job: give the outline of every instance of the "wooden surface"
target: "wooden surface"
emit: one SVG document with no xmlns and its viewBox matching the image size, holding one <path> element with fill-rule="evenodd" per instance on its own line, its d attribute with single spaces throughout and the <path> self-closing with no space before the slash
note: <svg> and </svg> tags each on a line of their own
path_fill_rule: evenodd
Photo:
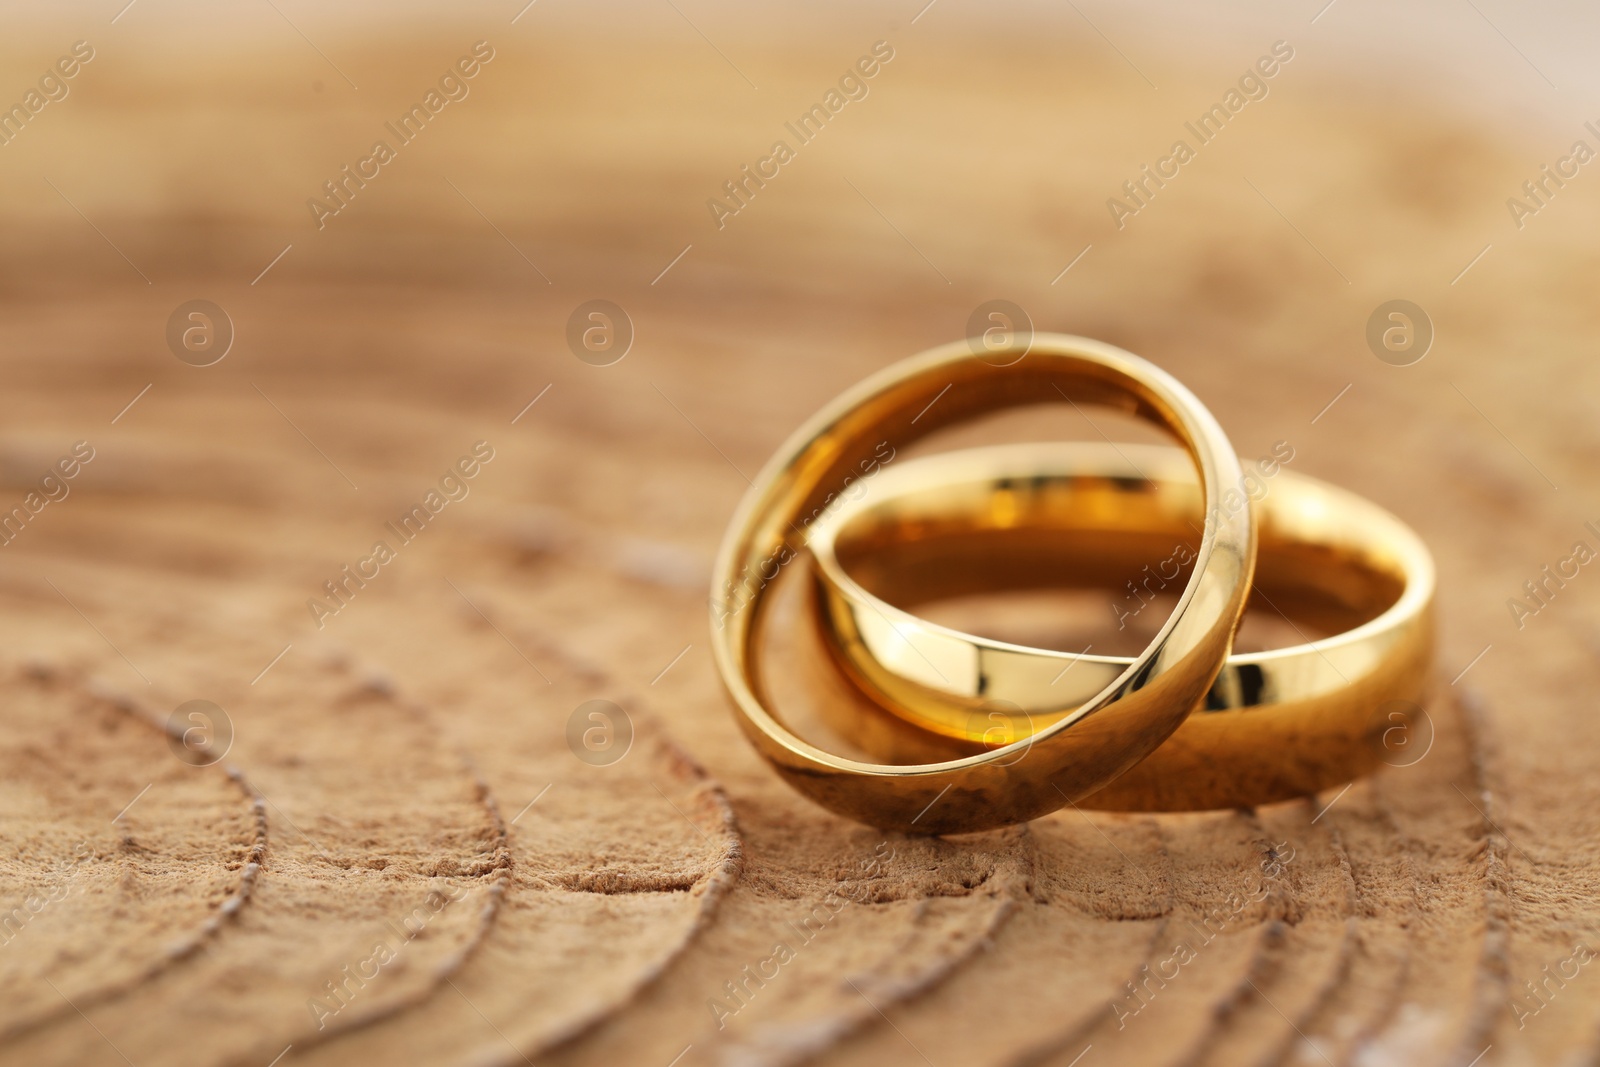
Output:
<svg viewBox="0 0 1600 1067">
<path fill-rule="evenodd" d="M 1519 231 L 1504 200 L 1581 132 L 1580 122 L 1485 122 L 1351 76 L 1296 17 L 1223 44 L 1142 59 L 1158 91 L 1083 23 L 1052 15 L 1028 32 L 945 3 L 918 20 L 888 9 L 766 15 L 672 11 L 477 10 L 428 29 L 396 17 L 362 33 L 298 7 L 232 15 L 149 3 L 119 17 L 53 14 L 5 43 L 6 93 L 87 37 L 97 55 L 1 154 L 0 505 L 17 503 L 77 440 L 95 456 L 0 554 L 0 926 L 0 1063 L 296 1063 L 783 1064 L 1469 1064 L 1588 1063 L 1600 1055 L 1600 975 L 1581 963 L 1600 937 L 1594 767 L 1600 580 L 1584 568 L 1519 628 L 1506 604 L 1599 521 L 1594 188 L 1576 178 Z M 1156 360 L 1198 392 L 1247 457 L 1291 441 L 1295 467 L 1367 494 L 1411 522 L 1437 553 L 1442 626 L 1431 750 L 1352 788 L 1256 811 L 1157 817 L 1067 811 L 1009 831 L 939 841 L 892 837 L 833 818 L 786 789 L 738 736 L 706 651 L 709 557 L 747 478 L 805 415 L 872 369 L 962 333 L 973 307 L 995 296 L 1021 303 L 1039 327 L 1099 336 Z M 1295 40 L 1295 59 L 1119 231 L 1105 204 L 1280 37 Z M 495 58 L 321 230 L 305 204 L 481 38 Z M 881 39 L 895 58 L 721 230 L 705 204 Z M 494 459 L 320 629 L 307 605 L 481 440 Z M 1386 366 L 1363 340 L 1372 309 L 1397 297 L 1426 307 L 1438 337 L 1420 364 Z M 225 307 L 238 336 L 216 366 L 185 366 L 163 340 L 169 313 L 196 297 Z M 591 367 L 566 348 L 567 316 L 592 297 L 623 305 L 637 336 L 621 363 Z M 198 769 L 178 760 L 159 725 L 194 698 L 225 708 L 236 737 L 222 762 Z M 575 708 L 612 700 L 632 721 L 632 748 L 608 767 L 580 762 L 566 742 Z M 1066 433 L 1044 416 L 991 434 Z"/>
</svg>

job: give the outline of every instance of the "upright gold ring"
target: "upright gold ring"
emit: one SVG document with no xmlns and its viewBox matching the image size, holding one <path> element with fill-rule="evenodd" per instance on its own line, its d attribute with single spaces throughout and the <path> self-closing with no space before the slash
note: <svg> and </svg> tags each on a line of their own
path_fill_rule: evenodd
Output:
<svg viewBox="0 0 1600 1067">
<path fill-rule="evenodd" d="M 1239 462 L 1221 427 L 1192 393 L 1156 366 L 1110 345 L 1070 336 L 1039 334 L 1027 345 L 976 352 L 963 341 L 893 364 L 826 405 L 778 448 L 741 500 L 722 544 L 713 573 L 711 616 L 713 656 L 744 733 L 787 782 L 828 809 L 883 828 L 930 834 L 979 830 L 1031 819 L 1096 792 L 1158 747 L 1210 688 L 1226 656 L 1246 598 L 1256 553 L 1249 503 L 1234 510 L 1215 503 L 1243 478 Z M 768 706 L 758 648 L 767 592 L 785 564 L 798 556 L 813 522 L 837 502 L 848 485 L 880 468 L 899 449 L 936 430 L 995 410 L 1063 401 L 1111 406 L 1165 427 L 1193 459 L 1207 515 L 1193 568 L 1172 613 L 1146 649 L 1090 697 L 1040 709 L 1057 716 L 1050 724 L 1009 745 L 942 762 L 906 765 L 867 763 L 828 753 L 794 734 Z M 973 646 L 964 659 L 952 659 L 947 667 L 967 690 L 981 692 L 988 679 L 1014 669 L 1012 650 Z"/>
<path fill-rule="evenodd" d="M 874 480 L 869 493 L 843 503 L 813 528 L 809 544 L 815 563 L 823 641 L 855 685 L 881 707 L 925 730 L 966 743 L 955 751 L 977 751 L 1028 730 L 1046 729 L 1061 715 L 1047 708 L 1089 699 L 1134 662 L 1127 656 L 1076 654 L 1007 644 L 930 623 L 907 610 L 938 599 L 973 593 L 1058 586 L 1126 589 L 1106 621 L 1122 626 L 1180 577 L 1193 553 L 1202 506 L 1188 457 L 1172 448 L 1073 442 L 984 448 L 908 460 Z M 1169 810 L 1243 806 L 1308 794 L 1367 773 L 1381 761 L 1414 760 L 1431 738 L 1416 717 L 1431 661 L 1434 567 L 1425 545 L 1401 520 L 1359 496 L 1282 467 L 1281 456 L 1259 460 L 1248 489 L 1257 498 L 1260 544 L 1251 605 L 1334 636 L 1267 651 L 1234 654 L 1186 722 L 1148 758 L 1083 803 L 1098 808 Z M 1006 649 L 1014 669 L 992 680 L 983 701 L 933 668 L 950 648 Z"/>
</svg>

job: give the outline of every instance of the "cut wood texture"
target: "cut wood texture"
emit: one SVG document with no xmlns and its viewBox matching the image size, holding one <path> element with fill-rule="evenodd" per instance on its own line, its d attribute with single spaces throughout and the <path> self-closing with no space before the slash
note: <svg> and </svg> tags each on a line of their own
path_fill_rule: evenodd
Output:
<svg viewBox="0 0 1600 1067">
<path fill-rule="evenodd" d="M 1468 116 L 1320 46 L 1310 10 L 1164 53 L 1111 13 L 994 12 L 958 5 L 762 10 L 477 5 L 434 21 L 386 10 L 351 22 L 303 3 L 224 11 L 150 2 L 122 12 L 29 15 L 0 47 L 18 99 L 82 39 L 94 52 L 0 149 L 0 509 L 21 508 L 0 558 L 0 1064 L 484 1064 L 1392 1065 L 1593 1063 L 1600 1055 L 1600 810 L 1595 797 L 1600 551 L 1597 180 L 1582 172 L 1520 218 L 1505 201 L 1587 130 Z M 1207 402 L 1246 458 L 1288 441 L 1294 467 L 1368 495 L 1413 524 L 1437 554 L 1441 636 L 1429 713 L 1374 779 L 1263 809 L 1167 816 L 1067 809 L 1023 827 L 944 840 L 890 835 L 834 817 L 786 788 L 739 735 L 707 652 L 709 562 L 739 495 L 778 442 L 824 401 L 886 363 L 963 335 L 976 307 L 998 297 L 1020 304 L 1037 327 L 1104 338 L 1165 366 Z M 1399 297 L 1426 309 L 1432 350 L 1407 367 L 1379 360 L 1366 339 L 1373 311 Z M 1052 411 L 945 436 L 946 443 L 1125 430 Z M 575 308 L 599 298 L 624 308 L 614 363 L 568 341 Z M 1204 142 L 1185 127 L 1274 54 L 1264 86 Z M 232 343 L 211 366 L 225 324 L 177 312 L 195 299 L 224 309 Z M 173 712 L 194 699 L 222 709 L 202 722 Z M 804 680 L 780 630 L 768 651 Z"/>
</svg>

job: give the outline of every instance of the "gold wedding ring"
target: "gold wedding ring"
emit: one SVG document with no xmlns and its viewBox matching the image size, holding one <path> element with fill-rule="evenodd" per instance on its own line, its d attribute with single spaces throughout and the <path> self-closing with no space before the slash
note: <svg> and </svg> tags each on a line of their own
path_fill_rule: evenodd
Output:
<svg viewBox="0 0 1600 1067">
<path fill-rule="evenodd" d="M 906 722 L 956 742 L 954 752 L 979 751 L 1051 725 L 1133 667 L 1134 658 L 1030 648 L 974 636 L 928 622 L 911 612 L 921 604 L 978 593 L 1053 587 L 1114 589 L 1105 629 L 1119 629 L 1182 576 L 1199 540 L 1203 499 L 1187 455 L 1174 448 L 1063 442 L 992 447 L 905 460 L 875 477 L 865 492 L 844 501 L 811 529 L 822 639 L 844 671 L 865 695 Z M 1334 636 L 1272 650 L 1234 654 L 1181 727 L 1147 758 L 1082 804 L 1124 810 L 1175 810 L 1246 806 L 1315 792 L 1368 772 L 1400 745 L 1427 743 L 1413 721 L 1431 662 L 1434 567 L 1426 547 L 1404 522 L 1354 494 L 1289 470 L 1269 455 L 1252 467 L 1245 490 L 1256 502 L 1260 544 L 1250 606 Z M 966 658 L 996 664 L 978 688 L 953 666 Z"/>
<path fill-rule="evenodd" d="M 1220 426 L 1194 395 L 1160 368 L 1108 344 L 1062 335 L 1035 334 L 1030 341 L 981 350 L 959 341 L 892 365 L 830 402 L 781 445 L 742 498 L 717 557 L 713 576 L 711 618 L 715 661 L 744 733 L 787 782 L 830 810 L 882 828 L 925 833 L 968 832 L 1027 820 L 1097 792 L 1158 748 L 1208 692 L 1226 657 L 1249 589 L 1256 549 L 1250 506 L 1223 507 L 1223 495 L 1242 483 L 1243 470 Z M 857 484 L 887 475 L 898 450 L 937 430 L 990 412 L 1041 403 L 1106 405 L 1170 430 L 1193 460 L 1205 521 L 1175 607 L 1147 647 L 1094 690 L 1030 709 L 1052 720 L 1012 743 L 941 762 L 904 765 L 864 762 L 831 754 L 795 735 L 769 705 L 758 648 L 769 590 L 804 548 L 811 530 Z M 948 659 L 940 669 L 955 692 L 982 696 L 992 679 L 1013 674 L 1034 651 L 969 641 L 964 655 Z"/>
</svg>

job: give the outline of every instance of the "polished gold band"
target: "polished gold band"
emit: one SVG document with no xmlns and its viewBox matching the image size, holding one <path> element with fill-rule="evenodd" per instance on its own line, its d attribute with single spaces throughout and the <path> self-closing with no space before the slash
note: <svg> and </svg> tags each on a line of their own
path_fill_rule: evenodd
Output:
<svg viewBox="0 0 1600 1067">
<path fill-rule="evenodd" d="M 973 593 L 1046 587 L 1115 587 L 1112 618 L 1119 626 L 1181 577 L 1197 539 L 1202 504 L 1188 457 L 1172 448 L 1056 443 L 976 449 L 907 460 L 880 475 L 860 498 L 844 502 L 813 528 L 809 544 L 815 560 L 823 641 L 861 691 L 905 721 L 955 741 L 948 754 L 971 752 L 1055 722 L 1061 705 L 1087 699 L 1134 662 L 1126 656 L 1077 654 L 1005 644 L 929 623 L 908 610 L 937 599 Z M 1406 525 L 1366 499 L 1284 468 L 1277 457 L 1265 457 L 1247 474 L 1246 492 L 1258 498 L 1260 546 L 1251 606 L 1334 636 L 1286 648 L 1234 654 L 1184 725 L 1144 761 L 1083 803 L 1098 808 L 1168 810 L 1242 806 L 1307 794 L 1414 755 L 1428 739 L 1415 719 L 1431 659 L 1434 570 L 1428 550 Z M 1006 673 L 991 675 L 981 695 L 937 677 L 933 662 L 961 646 L 1007 649 Z"/>
<path fill-rule="evenodd" d="M 1189 708 L 1206 693 L 1225 659 L 1244 604 L 1256 552 L 1249 508 L 1210 507 L 1190 575 L 1168 620 L 1145 650 L 1092 695 L 1040 708 L 1055 721 L 1014 743 L 938 763 L 899 765 L 859 762 L 824 751 L 797 736 L 769 709 L 757 649 L 768 588 L 803 547 L 809 530 L 855 481 L 876 475 L 897 450 L 936 430 L 992 411 L 1041 403 L 1107 404 L 1170 430 L 1190 453 L 1208 506 L 1243 478 L 1239 462 L 1218 423 L 1187 389 L 1153 364 L 1104 343 L 1059 335 L 1035 335 L 1028 346 L 976 352 L 966 341 L 944 346 L 888 367 L 825 406 L 781 446 L 742 498 L 721 548 L 713 574 L 711 615 L 714 658 L 744 733 L 789 783 L 831 810 L 880 827 L 930 834 L 977 830 L 1031 819 L 1095 792 L 1153 751 L 1186 718 Z M 964 660 L 949 662 L 946 678 L 963 691 L 977 692 L 1015 657 L 1011 649 L 971 647 Z"/>
</svg>

